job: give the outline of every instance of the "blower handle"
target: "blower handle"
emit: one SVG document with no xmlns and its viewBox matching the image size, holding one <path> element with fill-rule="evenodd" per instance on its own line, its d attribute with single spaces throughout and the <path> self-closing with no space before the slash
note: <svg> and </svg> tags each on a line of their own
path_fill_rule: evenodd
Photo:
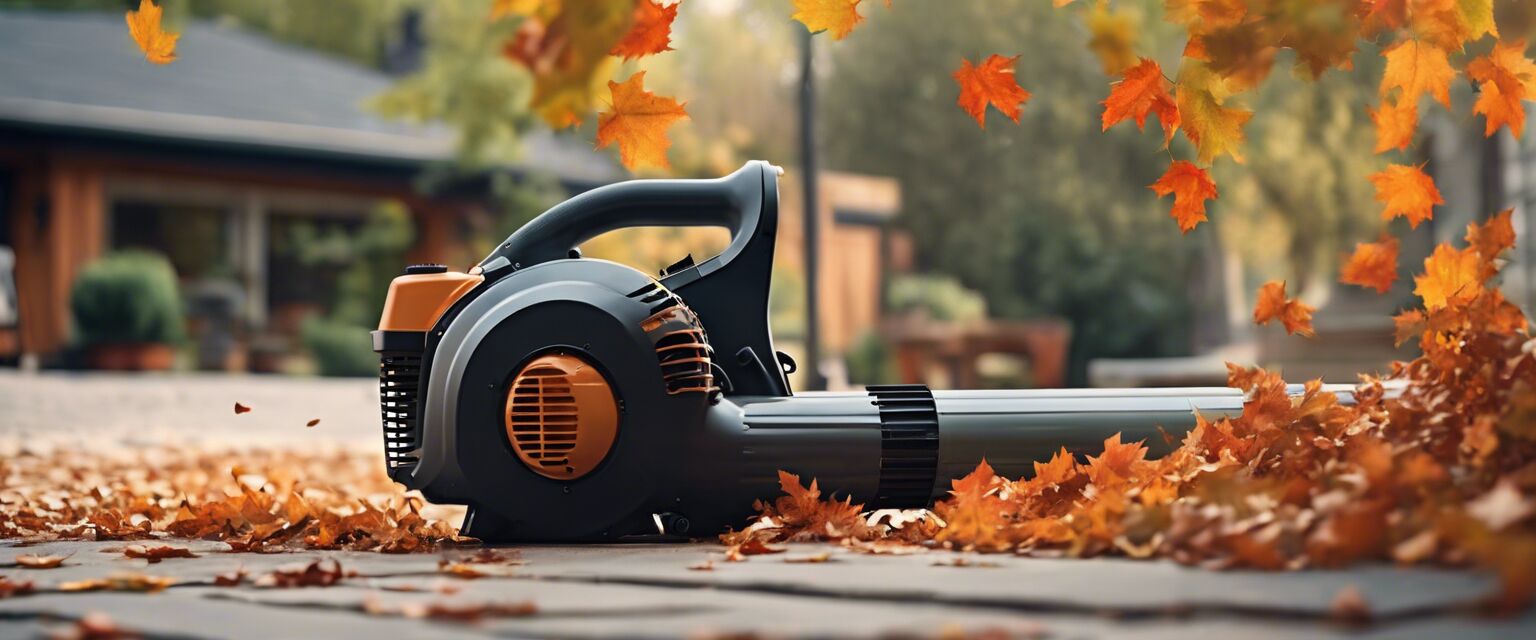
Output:
<svg viewBox="0 0 1536 640">
<path fill-rule="evenodd" d="M 551 208 L 514 232 L 479 265 L 487 273 L 510 265 L 518 269 L 541 263 L 570 257 L 570 252 L 581 244 L 604 233 L 626 228 L 650 226 L 711 226 L 728 228 L 732 242 L 721 255 L 721 263 L 727 263 L 744 250 L 754 231 L 761 225 L 765 193 L 776 194 L 780 169 L 764 161 L 751 161 L 732 174 L 716 179 L 633 180 L 604 186 L 582 193 Z"/>
</svg>

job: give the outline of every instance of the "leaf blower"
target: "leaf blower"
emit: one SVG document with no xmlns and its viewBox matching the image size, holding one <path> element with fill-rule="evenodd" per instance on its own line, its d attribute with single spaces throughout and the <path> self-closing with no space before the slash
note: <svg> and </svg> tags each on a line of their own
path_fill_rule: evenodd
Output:
<svg viewBox="0 0 1536 640">
<path fill-rule="evenodd" d="M 390 476 L 434 502 L 468 505 L 463 534 L 489 541 L 613 541 L 636 536 L 708 536 L 745 521 L 755 499 L 777 494 L 779 469 L 818 479 L 823 490 L 878 508 L 924 508 L 984 457 L 1002 474 L 1018 477 L 1060 448 L 1094 452 L 1114 432 L 1164 449 L 1159 426 L 1176 433 L 1194 426 L 1196 411 L 1210 415 L 1240 412 L 1243 396 L 1235 389 L 941 391 L 916 384 L 870 386 L 865 391 L 792 393 L 788 380 L 797 363 L 774 347 L 768 324 L 768 294 L 778 218 L 778 167 L 755 160 L 727 177 L 707 180 L 635 180 L 577 194 L 521 227 L 469 272 L 452 272 L 440 265 L 413 265 L 392 282 L 373 347 L 378 352 L 386 466 Z M 686 257 L 655 277 L 613 262 L 582 257 L 578 245 L 605 232 L 639 226 L 718 226 L 731 232 L 723 253 L 698 263 Z"/>
</svg>

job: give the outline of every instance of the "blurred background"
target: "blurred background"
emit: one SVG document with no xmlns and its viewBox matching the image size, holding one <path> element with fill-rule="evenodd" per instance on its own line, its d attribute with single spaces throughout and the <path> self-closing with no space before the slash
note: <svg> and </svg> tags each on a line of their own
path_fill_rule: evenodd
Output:
<svg viewBox="0 0 1536 640">
<path fill-rule="evenodd" d="M 1466 224 L 1512 205 L 1523 236 L 1536 198 L 1536 142 L 1483 134 L 1465 82 L 1455 85 L 1453 111 L 1426 107 L 1418 146 L 1400 161 L 1425 162 L 1448 202 L 1420 229 L 1390 228 L 1404 240 L 1398 286 L 1385 296 L 1335 282 L 1342 255 L 1386 230 L 1366 176 L 1381 168 L 1368 115 L 1382 63 L 1372 50 L 1361 51 L 1354 70 L 1307 83 L 1282 70 L 1244 100 L 1258 113 L 1247 129 L 1246 165 L 1219 162 L 1209 222 L 1183 236 L 1149 186 L 1169 163 L 1158 131 L 1100 130 L 1100 102 L 1109 90 L 1102 55 L 1134 36 L 1136 51 L 1172 62 L 1184 44 L 1180 30 L 1161 21 L 1162 0 L 1120 1 L 1112 11 L 1066 12 L 1036 0 L 900 3 L 864 9 L 868 22 L 845 40 L 806 39 L 786 0 L 684 0 L 673 30 L 673 51 L 620 66 L 618 78 L 643 68 L 649 89 L 685 100 L 692 119 L 673 129 L 672 177 L 716 177 L 756 158 L 787 168 L 771 317 L 776 342 L 800 362 L 798 389 L 918 381 L 939 388 L 1224 384 L 1224 360 L 1280 367 L 1290 380 L 1319 376 L 1340 383 L 1412 354 L 1393 349 L 1391 314 L 1412 302 L 1411 277 L 1435 242 L 1461 235 Z M 520 224 L 572 194 L 631 177 L 610 151 L 593 150 L 594 124 L 551 132 L 527 111 L 530 76 L 498 54 L 505 29 L 486 19 L 490 0 L 164 0 L 168 30 L 181 31 L 178 62 L 147 65 L 126 33 L 123 0 L 0 1 L 0 364 L 25 369 L 247 372 L 284 375 L 371 376 L 378 370 L 369 342 L 389 281 L 409 262 L 439 262 L 466 269 Z M 1034 94 L 1017 126 L 993 114 L 985 132 L 955 106 L 954 67 L 992 53 L 1019 54 L 1018 78 Z M 596 238 L 583 250 L 652 272 L 689 254 L 701 259 L 725 246 L 724 230 L 639 229 Z M 1251 325 L 1252 296 L 1260 283 L 1278 278 L 1318 309 L 1313 340 Z M 1513 253 L 1503 281 L 1506 293 L 1530 311 L 1536 255 L 1528 244 Z M 1531 10 L 1518 0 L 1499 0 L 1503 14 Z"/>
</svg>

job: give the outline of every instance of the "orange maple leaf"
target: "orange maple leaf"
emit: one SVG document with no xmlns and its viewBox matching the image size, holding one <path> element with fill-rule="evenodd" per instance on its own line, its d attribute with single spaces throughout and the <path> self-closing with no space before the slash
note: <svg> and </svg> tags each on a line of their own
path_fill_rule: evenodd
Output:
<svg viewBox="0 0 1536 640">
<path fill-rule="evenodd" d="M 1368 112 L 1375 125 L 1376 140 L 1375 153 L 1381 153 L 1394 148 L 1401 150 L 1406 149 L 1412 142 L 1416 129 L 1418 117 L 1417 104 L 1412 101 L 1398 101 L 1384 100 L 1381 110 L 1368 107 Z"/>
<path fill-rule="evenodd" d="M 162 9 L 150 0 L 141 0 L 137 11 L 130 10 L 124 15 L 132 38 L 150 62 L 158 64 L 168 64 L 176 59 L 175 46 L 180 34 L 164 31 L 161 26 Z"/>
<path fill-rule="evenodd" d="M 1223 100 L 1229 92 L 1225 82 L 1202 63 L 1187 61 L 1179 74 L 1175 95 L 1182 128 L 1188 138 L 1197 147 L 1199 163 L 1208 165 L 1221 155 L 1230 155 L 1235 161 L 1242 162 L 1240 148 L 1245 139 L 1242 129 L 1254 112 L 1224 106 Z"/>
<path fill-rule="evenodd" d="M 830 32 L 834 40 L 840 40 L 847 36 L 864 18 L 857 12 L 857 7 L 861 0 L 792 0 L 796 11 L 791 17 L 805 25 L 807 29 L 813 33 L 825 31 Z"/>
<path fill-rule="evenodd" d="M 1485 136 L 1491 136 L 1500 126 L 1507 126 L 1516 138 L 1522 136 L 1525 119 L 1523 100 L 1536 98 L 1536 63 L 1525 57 L 1526 44 L 1523 40 L 1509 43 L 1499 43 L 1489 54 L 1473 60 L 1467 64 L 1466 70 L 1469 77 L 1479 83 L 1479 95 L 1474 105 L 1474 113 L 1483 114 L 1486 119 Z"/>
<path fill-rule="evenodd" d="M 1100 456 L 1088 456 L 1087 460 L 1086 471 L 1094 485 L 1102 488 L 1115 485 L 1134 477 L 1133 467 L 1144 460 L 1148 450 L 1143 441 L 1131 443 L 1121 443 L 1121 433 L 1117 433 L 1104 441 L 1104 450 Z"/>
<path fill-rule="evenodd" d="M 1385 237 L 1379 241 L 1372 243 L 1358 243 L 1353 254 L 1341 269 L 1340 281 L 1347 284 L 1352 284 L 1375 289 L 1380 293 L 1385 293 L 1390 290 L 1397 276 L 1397 265 L 1400 243 L 1395 237 Z"/>
<path fill-rule="evenodd" d="M 1278 318 L 1284 326 L 1288 334 L 1300 334 L 1304 336 L 1310 336 L 1314 334 L 1311 315 L 1315 308 L 1302 303 L 1296 299 L 1286 299 L 1285 281 L 1270 281 L 1260 287 L 1254 313 L 1254 322 L 1260 325 L 1264 325 Z"/>
<path fill-rule="evenodd" d="M 1173 193 L 1175 199 L 1170 214 L 1177 222 L 1182 232 L 1187 233 L 1203 221 L 1207 220 L 1205 202 L 1218 197 L 1216 186 L 1206 171 L 1188 161 L 1175 160 L 1163 176 L 1148 187 L 1161 197 Z"/>
<path fill-rule="evenodd" d="M 672 50 L 670 46 L 671 26 L 676 17 L 679 4 L 663 6 L 653 0 L 642 0 L 636 3 L 634 22 L 630 30 L 611 50 L 610 54 L 627 60 L 638 57 Z"/>
<path fill-rule="evenodd" d="M 1425 273 L 1415 277 L 1415 293 L 1422 298 L 1426 310 L 1433 311 L 1450 306 L 1462 305 L 1476 298 L 1482 290 L 1482 263 L 1480 254 L 1473 248 L 1456 249 L 1442 242 L 1424 262 Z"/>
<path fill-rule="evenodd" d="M 1491 262 L 1500 254 L 1514 246 L 1516 237 L 1512 222 L 1513 208 L 1502 211 L 1481 224 L 1471 222 L 1467 228 L 1465 239 L 1469 246 L 1478 251 L 1483 260 Z"/>
<path fill-rule="evenodd" d="M 1172 86 L 1155 60 L 1143 58 L 1140 63 L 1124 71 L 1122 80 L 1113 85 L 1109 96 L 1103 102 L 1102 129 L 1106 130 L 1127 118 L 1133 119 L 1139 130 L 1143 129 L 1145 121 L 1149 114 L 1156 114 L 1164 130 L 1165 147 L 1179 126 L 1179 110 L 1168 89 Z"/>
<path fill-rule="evenodd" d="M 671 141 L 666 137 L 666 130 L 678 120 L 688 118 L 684 105 L 669 97 L 659 97 L 643 88 L 644 71 L 636 73 L 622 83 L 609 81 L 608 85 L 612 96 L 611 109 L 599 114 L 599 126 L 597 136 L 597 148 L 603 148 L 615 142 L 619 145 L 621 163 L 632 170 L 645 166 L 665 168 L 670 166 L 666 156 Z"/>
<path fill-rule="evenodd" d="M 1064 446 L 1046 463 L 1033 462 L 1034 475 L 1029 482 L 1039 485 L 1043 488 L 1059 485 L 1069 480 L 1078 473 L 1078 466 L 1074 457 Z"/>
<path fill-rule="evenodd" d="M 1421 222 L 1432 219 L 1434 206 L 1445 202 L 1430 176 L 1422 170 L 1422 165 L 1414 166 L 1393 164 L 1369 177 L 1375 188 L 1375 200 L 1385 203 L 1381 215 L 1382 219 L 1389 220 L 1399 216 L 1406 217 L 1412 228 L 1416 228 Z"/>
<path fill-rule="evenodd" d="M 1401 90 L 1396 104 L 1416 104 L 1421 95 L 1428 93 L 1449 109 L 1449 87 L 1456 74 L 1445 50 L 1432 44 L 1410 39 L 1399 42 L 1382 53 L 1387 62 L 1379 90 L 1381 97 L 1386 98 L 1395 89 Z"/>
<path fill-rule="evenodd" d="M 1023 106 L 1032 95 L 1017 83 L 1013 66 L 1020 56 L 1006 57 L 993 54 L 974 67 L 968 59 L 962 59 L 962 66 L 952 74 L 961 90 L 956 103 L 967 113 L 973 117 L 981 128 L 985 129 L 985 110 L 989 103 L 1015 123 L 1019 122 Z"/>
</svg>

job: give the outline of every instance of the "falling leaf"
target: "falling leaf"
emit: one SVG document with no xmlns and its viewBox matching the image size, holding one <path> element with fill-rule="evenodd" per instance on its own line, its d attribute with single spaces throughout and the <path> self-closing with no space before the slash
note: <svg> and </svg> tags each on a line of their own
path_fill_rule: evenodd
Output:
<svg viewBox="0 0 1536 640">
<path fill-rule="evenodd" d="M 529 106 L 552 128 L 572 127 L 592 110 L 603 84 L 618 60 L 608 54 L 624 35 L 630 32 L 635 14 L 634 0 L 586 0 L 581 2 L 542 3 L 533 15 L 524 20 L 514 38 L 503 47 L 503 56 L 529 69 L 535 83 Z"/>
<path fill-rule="evenodd" d="M 1142 59 L 1140 63 L 1125 70 L 1122 80 L 1114 84 L 1108 97 L 1103 103 L 1102 128 L 1106 130 L 1127 118 L 1133 119 L 1139 130 L 1144 128 L 1145 121 L 1149 114 L 1156 114 L 1164 130 L 1165 146 L 1180 125 L 1179 111 L 1168 89 L 1172 85 L 1164 76 L 1161 68 L 1155 60 Z"/>
<path fill-rule="evenodd" d="M 46 555 L 22 554 L 15 557 L 14 561 L 17 566 L 28 569 L 52 569 L 60 567 L 69 556 L 65 555 Z"/>
<path fill-rule="evenodd" d="M 636 3 L 634 22 L 630 30 L 610 51 L 611 55 L 622 57 L 626 60 L 672 50 L 670 46 L 671 30 L 680 2 L 664 6 L 654 0 L 641 0 Z"/>
<path fill-rule="evenodd" d="M 1415 294 L 1421 297 L 1426 310 L 1434 311 L 1450 306 L 1459 306 L 1468 303 L 1482 292 L 1481 277 L 1482 264 L 1478 252 L 1468 249 L 1458 250 L 1441 243 L 1424 262 L 1425 274 L 1415 277 Z"/>
<path fill-rule="evenodd" d="M 1385 99 L 1380 109 L 1369 107 L 1368 112 L 1375 125 L 1376 139 L 1375 153 L 1381 153 L 1393 149 L 1404 150 L 1411 144 L 1417 127 L 1418 113 L 1416 102 L 1399 100 L 1395 102 Z"/>
<path fill-rule="evenodd" d="M 796 564 L 817 564 L 829 562 L 832 557 L 830 552 L 819 552 L 819 553 L 795 556 L 786 556 L 782 562 Z"/>
<path fill-rule="evenodd" d="M 1149 186 L 1159 197 L 1174 194 L 1174 203 L 1169 216 L 1176 220 L 1181 231 L 1187 233 L 1200 223 L 1207 220 L 1205 202 L 1218 197 L 1216 186 L 1206 171 L 1190 162 L 1181 160 L 1173 162 L 1163 176 Z"/>
<path fill-rule="evenodd" d="M 978 125 L 984 129 L 986 107 L 990 104 L 1015 123 L 1019 122 L 1023 106 L 1032 95 L 1020 86 L 1015 78 L 1014 65 L 1019 56 L 1007 57 L 993 54 L 974 67 L 968 59 L 962 59 L 962 66 L 952 74 L 960 89 L 957 104 L 977 121 Z"/>
<path fill-rule="evenodd" d="M 1384 220 L 1390 220 L 1396 217 L 1406 217 L 1412 228 L 1416 228 L 1420 223 L 1433 218 L 1433 207 L 1445 202 L 1431 177 L 1422 170 L 1422 165 L 1416 166 L 1394 164 L 1369 177 L 1375 188 L 1375 200 L 1385 203 L 1380 216 Z"/>
<path fill-rule="evenodd" d="M 218 574 L 214 576 L 213 582 L 214 586 L 225 587 L 229 587 L 238 586 L 244 583 L 249 573 L 241 566 L 232 571 Z"/>
<path fill-rule="evenodd" d="M 830 32 L 834 40 L 842 40 L 864 19 L 857 11 L 857 7 L 861 0 L 793 0 L 795 11 L 791 18 L 802 23 L 811 33 Z"/>
<path fill-rule="evenodd" d="M 601 149 L 617 142 L 623 165 L 632 170 L 647 166 L 666 168 L 670 166 L 665 154 L 671 143 L 666 134 L 667 129 L 678 120 L 689 118 L 684 106 L 671 98 L 658 96 L 642 88 L 645 72 L 641 70 L 622 83 L 610 81 L 608 85 L 612 95 L 611 109 L 600 114 L 596 146 Z"/>
<path fill-rule="evenodd" d="M 1524 100 L 1536 99 L 1536 63 L 1525 57 L 1526 44 L 1523 40 L 1509 43 L 1500 43 L 1487 55 L 1472 60 L 1466 67 L 1467 75 L 1479 84 L 1479 94 L 1473 109 L 1474 113 L 1483 114 L 1486 120 L 1485 135 L 1492 136 L 1500 126 L 1507 126 L 1516 138 L 1521 137 L 1525 120 Z"/>
<path fill-rule="evenodd" d="M 1278 318 L 1284 326 L 1287 334 L 1314 335 L 1310 316 L 1315 309 L 1295 299 L 1287 299 L 1286 294 L 1286 286 L 1284 281 L 1269 281 L 1260 288 L 1254 312 L 1255 324 L 1264 325 Z"/>
<path fill-rule="evenodd" d="M 321 420 L 317 418 L 316 419 L 312 419 L 307 422 L 306 425 L 307 428 L 312 428 L 320 424 Z"/>
<path fill-rule="evenodd" d="M 170 577 L 152 576 L 135 573 L 119 573 L 105 578 L 97 578 L 59 583 L 58 590 L 65 592 L 109 591 L 150 593 L 161 591 L 175 584 L 176 580 Z"/>
<path fill-rule="evenodd" d="M 1226 107 L 1224 101 L 1228 90 L 1222 80 L 1201 63 L 1187 61 L 1179 73 L 1175 95 L 1182 128 L 1186 135 L 1197 148 L 1199 163 L 1208 165 L 1220 156 L 1228 155 L 1238 162 L 1243 161 L 1240 149 L 1245 139 L 1242 128 L 1253 115 L 1252 111 Z"/>
<path fill-rule="evenodd" d="M 150 0 L 141 0 L 137 11 L 131 10 L 126 13 L 125 17 L 131 36 L 149 61 L 156 64 L 168 64 L 176 59 L 175 47 L 179 34 L 164 31 L 161 26 L 162 8 L 156 5 Z"/>
<path fill-rule="evenodd" d="M 1139 62 L 1135 54 L 1134 49 L 1138 24 L 1134 16 L 1128 12 L 1107 10 L 1103 5 L 1098 5 L 1088 14 L 1087 23 L 1091 36 L 1087 47 L 1099 57 L 1105 75 L 1116 76 Z"/>
<path fill-rule="evenodd" d="M 1514 247 L 1516 238 L 1512 220 L 1513 209 L 1506 209 L 1490 218 L 1482 224 L 1472 223 L 1468 225 L 1465 240 L 1469 247 L 1477 251 L 1484 261 L 1491 264 L 1500 254 Z"/>
<path fill-rule="evenodd" d="M 189 549 L 167 545 L 130 545 L 123 550 L 123 554 L 129 558 L 145 559 L 150 565 L 168 558 L 194 558 L 199 557 Z"/>
<path fill-rule="evenodd" d="M 1494 531 L 1500 531 L 1526 518 L 1536 511 L 1536 501 L 1524 496 L 1514 481 L 1506 478 L 1498 482 L 1491 491 L 1467 504 L 1468 513 Z"/>
<path fill-rule="evenodd" d="M 1381 98 L 1388 98 L 1394 90 L 1400 91 L 1395 102 L 1401 105 L 1412 105 L 1418 102 L 1419 97 L 1427 93 L 1447 108 L 1450 108 L 1449 87 L 1456 74 L 1444 49 L 1418 40 L 1405 40 L 1386 49 L 1382 54 L 1386 59 L 1386 65 L 1379 91 Z"/>
<path fill-rule="evenodd" d="M 251 408 L 238 402 L 234 402 L 234 413 L 238 415 L 250 412 Z"/>
<path fill-rule="evenodd" d="M 1397 277 L 1397 265 L 1400 243 L 1395 237 L 1385 237 L 1381 240 L 1373 243 L 1357 243 L 1354 253 L 1349 257 L 1341 270 L 1340 282 L 1374 289 L 1381 293 L 1385 293 L 1390 290 Z"/>
</svg>

